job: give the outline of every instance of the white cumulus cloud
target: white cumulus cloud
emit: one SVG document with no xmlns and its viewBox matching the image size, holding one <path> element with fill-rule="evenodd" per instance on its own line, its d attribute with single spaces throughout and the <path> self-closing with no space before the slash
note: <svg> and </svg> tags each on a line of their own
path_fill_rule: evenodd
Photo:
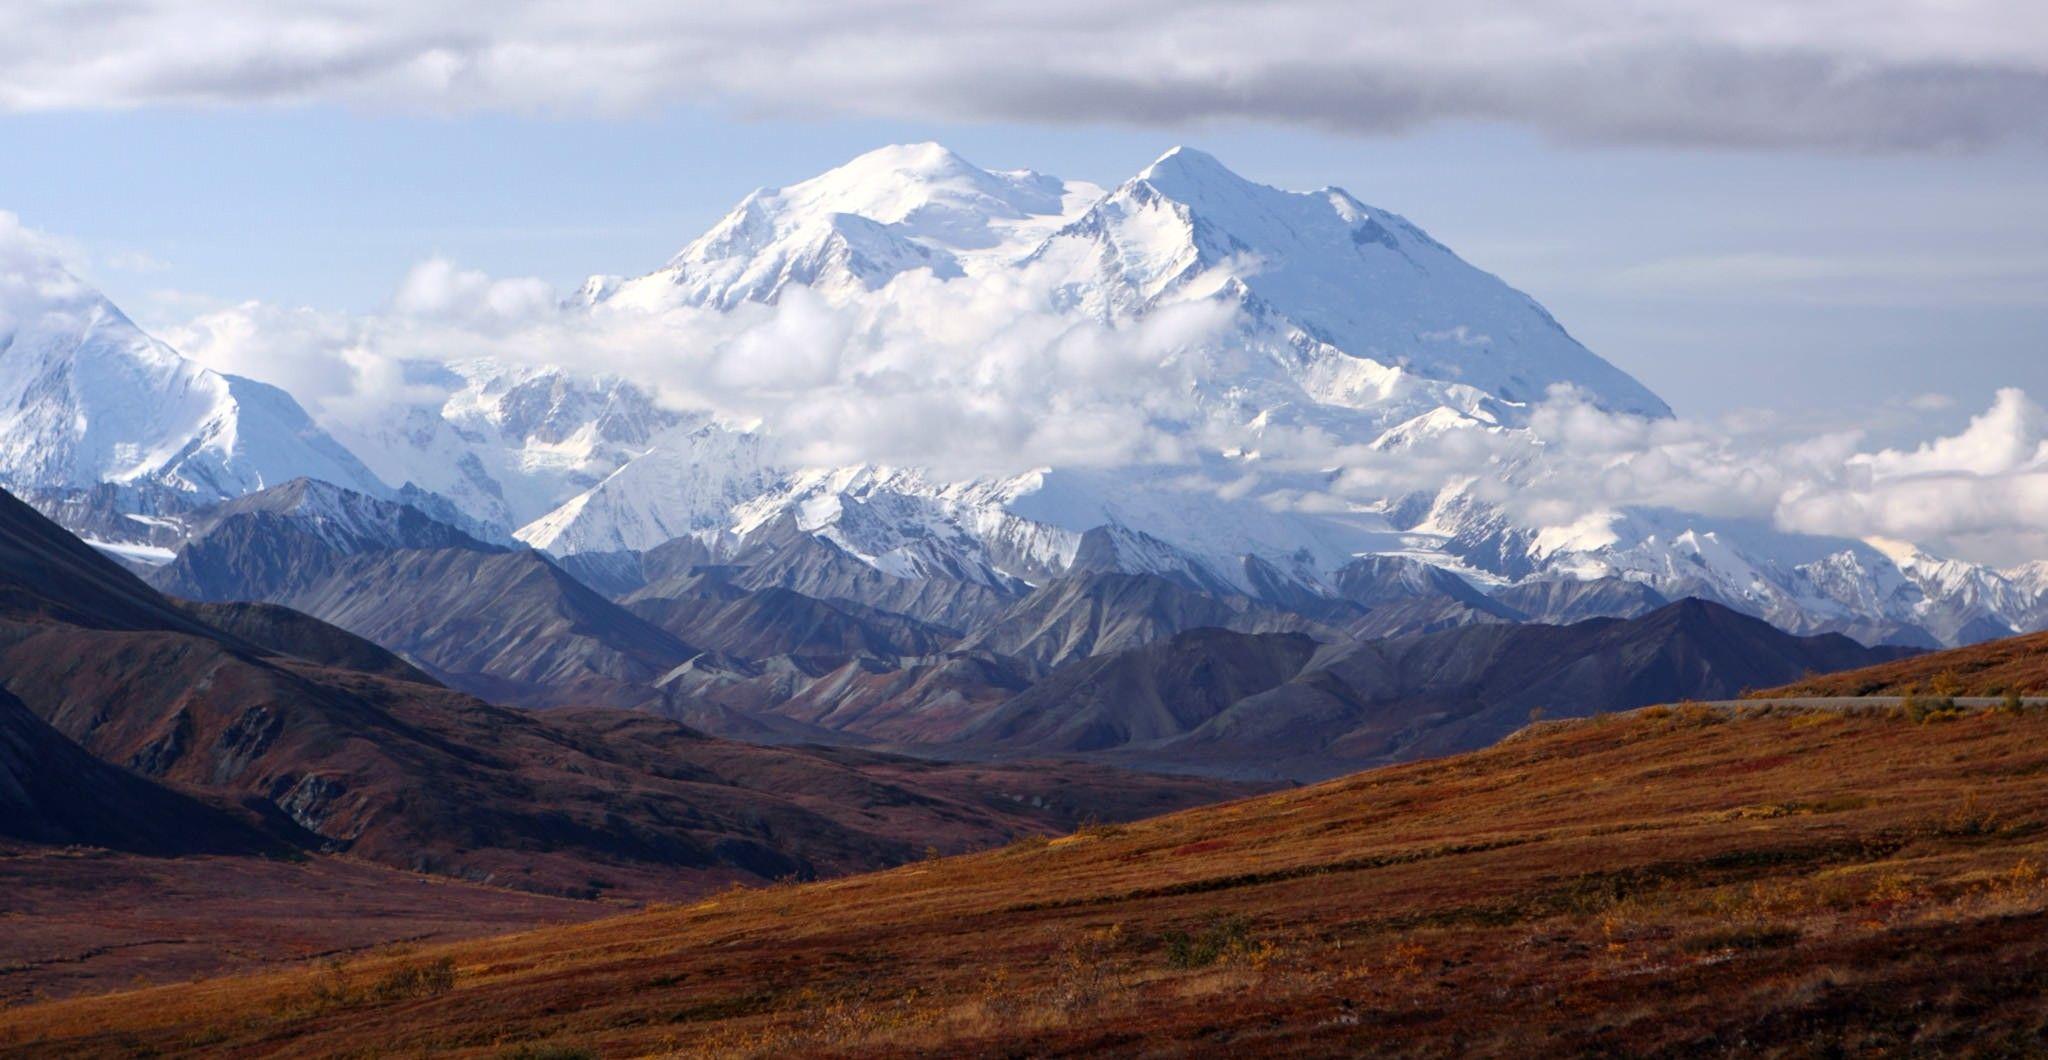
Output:
<svg viewBox="0 0 2048 1060">
<path fill-rule="evenodd" d="M 675 408 L 709 411 L 740 425 L 767 423 L 789 459 L 814 466 L 866 462 L 917 465 L 965 476 L 1041 467 L 1180 461 L 1187 455 L 1173 426 L 1194 416 L 1184 367 L 1172 356 L 1224 330 L 1234 310 L 1217 302 L 1175 306 L 1134 322 L 1105 323 L 1052 311 L 1048 277 L 1030 270 L 945 282 L 919 270 L 895 278 L 888 298 L 840 306 L 802 287 L 788 289 L 774 306 L 748 302 L 728 312 L 684 307 L 660 309 L 565 306 L 541 280 L 495 279 L 434 259 L 410 271 L 384 314 L 349 314 L 249 303 L 209 311 L 164 331 L 164 338 L 208 367 L 263 379 L 289 389 L 322 420 L 345 429 L 387 414 L 393 402 L 435 404 L 446 396 L 422 388 L 408 364 L 485 358 L 512 365 L 555 365 L 631 379 Z"/>
<path fill-rule="evenodd" d="M 351 315 L 252 303 L 205 312 L 164 336 L 203 364 L 283 384 L 327 422 L 347 428 L 388 414 L 392 404 L 442 401 L 407 365 L 477 357 L 619 375 L 647 386 L 672 407 L 712 411 L 739 425 L 766 425 L 788 461 L 821 467 L 866 462 L 924 467 L 956 477 L 1011 473 L 1039 466 L 1187 465 L 1186 487 L 1291 510 L 1326 511 L 1463 480 L 1531 526 L 1566 526 L 1619 507 L 1644 506 L 1771 522 L 1785 531 L 1904 539 L 1968 558 L 2007 564 L 2048 554 L 2048 413 L 2018 389 L 2001 390 L 1990 407 L 1949 435 L 1919 429 L 1910 445 L 1875 445 L 1869 427 L 1897 437 L 1945 407 L 1916 394 L 1840 423 L 1751 411 L 1711 419 L 1649 418 L 1607 412 L 1565 387 L 1529 411 L 1527 431 L 1468 426 L 1378 444 L 1309 427 L 1223 421 L 1207 416 L 1194 396 L 1191 359 L 1180 355 L 1228 333 L 1233 312 L 1221 303 L 1191 302 L 1117 325 L 1050 311 L 1046 279 L 1025 270 L 943 282 L 919 270 L 895 278 L 887 297 L 842 304 L 795 286 L 774 305 L 747 303 L 732 311 L 565 307 L 541 281 L 496 279 L 435 259 L 410 271 L 384 314 Z M 1200 454 L 1257 453 L 1218 479 Z"/>
</svg>

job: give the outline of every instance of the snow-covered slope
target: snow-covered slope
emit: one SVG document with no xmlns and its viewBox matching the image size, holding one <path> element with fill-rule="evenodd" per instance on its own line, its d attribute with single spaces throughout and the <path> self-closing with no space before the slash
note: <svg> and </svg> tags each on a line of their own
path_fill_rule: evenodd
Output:
<svg viewBox="0 0 2048 1060">
<path fill-rule="evenodd" d="M 2032 561 L 2008 568 L 2000 572 L 2008 581 L 2026 592 L 2039 596 L 2048 596 L 2048 559 Z"/>
<path fill-rule="evenodd" d="M 660 436 L 685 422 L 685 417 L 657 406 L 648 392 L 621 378 L 580 376 L 561 368 L 509 366 L 486 360 L 470 360 L 447 365 L 412 365 L 413 383 L 448 395 L 439 403 L 395 407 L 387 418 L 367 424 L 337 425 L 337 434 L 385 479 L 441 495 L 465 515 L 502 535 L 544 516 L 649 450 Z"/>
<path fill-rule="evenodd" d="M 585 287 L 585 300 L 644 308 L 684 305 L 729 309 L 745 301 L 772 302 L 790 285 L 803 285 L 831 297 L 853 298 L 876 290 L 903 271 L 923 268 L 942 278 L 1011 263 L 1101 194 L 1099 189 L 1030 172 L 992 172 L 978 168 L 937 143 L 882 147 L 815 178 L 791 186 L 757 190 L 656 273 L 615 285 L 599 279 Z"/>
<path fill-rule="evenodd" d="M 653 441 L 648 451 L 628 461 L 598 483 L 520 529 L 516 536 L 530 546 L 562 554 L 643 550 L 688 535 L 718 535 L 731 529 L 737 509 L 781 484 L 781 476 L 765 464 L 760 436 L 707 423 L 675 426 Z"/>
<path fill-rule="evenodd" d="M 1721 602 L 1796 633 L 1841 632 L 1866 642 L 1932 646 L 1973 642 L 2041 628 L 2043 591 L 1980 565 L 1936 558 L 1906 543 L 1783 533 L 1756 521 L 1657 509 L 1620 509 L 1564 526 L 1534 529 L 1518 526 L 1497 508 L 1472 498 L 1462 485 L 1452 485 L 1428 501 L 1428 511 L 1407 531 L 1422 554 L 1441 553 L 1510 581 L 1532 581 L 1562 576 L 1583 579 L 1615 577 L 1651 587 L 1667 599 L 1694 596 Z"/>
<path fill-rule="evenodd" d="M 1053 236 L 1032 255 L 1071 276 L 1062 295 L 1089 312 L 1106 315 L 1140 312 L 1180 298 L 1222 297 L 1242 302 L 1248 320 L 1283 327 L 1301 355 L 1296 370 L 1322 403 L 1346 405 L 1381 400 L 1395 372 L 1467 386 L 1508 403 L 1532 403 L 1556 383 L 1578 386 L 1607 409 L 1650 415 L 1669 415 L 1669 407 L 1639 383 L 1581 346 L 1533 299 L 1467 263 L 1401 216 L 1366 205 L 1339 188 L 1293 193 L 1246 181 L 1203 152 L 1177 147 Z"/>
<path fill-rule="evenodd" d="M 208 370 L 143 332 L 104 296 L 53 264 L 30 262 L 0 272 L 0 483 L 18 493 L 91 487 L 100 483 L 166 486 L 208 500 L 230 497 L 302 476 L 316 477 L 368 493 L 387 494 L 387 486 L 315 423 L 289 394 L 269 385 Z"/>
<path fill-rule="evenodd" d="M 1210 299 L 1235 310 L 1231 330 L 1178 353 L 1203 414 L 1241 433 L 1306 426 L 1361 444 L 1463 425 L 1518 422 L 1526 402 L 1554 383 L 1571 383 L 1612 408 L 1662 415 L 1667 408 L 1639 384 L 1576 344 L 1534 301 L 1462 261 L 1400 217 L 1365 206 L 1341 191 L 1289 193 L 1243 180 L 1200 151 L 1177 149 L 1111 193 L 1029 172 L 986 172 L 933 143 L 880 149 L 809 181 L 754 193 L 662 269 L 636 280 L 593 279 L 583 302 L 608 312 L 772 301 L 796 283 L 842 302 L 886 305 L 892 278 L 917 268 L 943 280 L 1014 268 L 1050 273 L 1047 311 L 1112 322 L 1142 317 L 1172 303 Z M 1327 569 L 1381 538 L 1339 520 L 1288 518 L 1248 505 L 1206 503 L 1169 483 L 1179 472 L 1053 470 L 1004 480 L 967 483 L 895 482 L 900 470 L 791 468 L 747 510 L 758 523 L 764 511 L 802 504 L 807 525 L 825 526 L 821 512 L 858 512 L 872 522 L 876 497 L 892 497 L 895 508 L 929 508 L 898 522 L 981 550 L 974 561 L 1036 576 L 1094 526 L 1127 524 L 1236 571 L 1244 551 L 1293 561 L 1304 548 Z M 611 477 L 519 531 L 521 538 L 562 551 L 650 547 L 676 526 L 707 529 L 703 488 L 676 488 L 681 468 L 724 484 L 733 472 L 703 458 L 700 440 L 653 445 L 640 470 Z M 848 527 L 835 531 L 863 556 L 903 555 L 904 542 L 863 542 L 877 531 Z M 858 490 L 856 505 L 821 498 L 836 481 Z M 1242 473 L 1225 457 L 1208 470 L 1225 477 Z"/>
<path fill-rule="evenodd" d="M 595 311 L 659 311 L 773 302 L 800 284 L 836 303 L 886 313 L 896 278 L 918 269 L 951 284 L 1009 269 L 1047 277 L 1048 311 L 1113 325 L 1202 300 L 1231 308 L 1229 330 L 1174 353 L 1205 424 L 1245 440 L 1238 448 L 1196 453 L 1193 467 L 1050 468 L 1003 478 L 951 482 L 912 468 L 775 466 L 757 432 L 739 433 L 708 422 L 673 431 L 518 532 L 522 540 L 560 552 L 643 550 L 685 533 L 718 547 L 784 519 L 888 574 L 1042 583 L 1080 562 L 1251 592 L 1336 595 L 1335 574 L 1357 555 L 1397 555 L 1490 588 L 1538 577 L 1625 578 L 1666 596 L 1707 595 L 1797 630 L 1838 629 L 1869 639 L 1952 643 L 2039 621 L 2043 588 L 1977 568 L 1850 541 L 1790 537 L 1744 523 L 1663 512 L 1615 512 L 1581 526 L 1527 527 L 1451 483 L 1439 494 L 1340 511 L 1292 509 L 1238 496 L 1222 484 L 1256 473 L 1265 491 L 1318 493 L 1327 472 L 1262 466 L 1257 447 L 1268 432 L 1307 429 L 1382 453 L 1398 453 L 1464 431 L 1517 431 L 1550 387 L 1567 384 L 1604 409 L 1661 417 L 1669 408 L 1638 382 L 1581 346 L 1534 300 L 1461 259 L 1409 221 L 1334 188 L 1292 193 L 1246 181 L 1204 153 L 1179 147 L 1109 192 L 1032 173 L 987 172 L 932 143 L 876 150 L 812 180 L 755 193 L 658 271 L 637 279 L 593 278 L 579 302 Z"/>
<path fill-rule="evenodd" d="M 2048 624 L 2048 577 L 2039 566 L 2001 573 L 1895 544 L 1793 536 L 1741 521 L 1667 511 L 1615 510 L 1560 526 L 1525 525 L 1457 480 L 1376 501 L 1334 502 L 1345 459 L 1274 459 L 1306 436 L 1330 452 L 1393 461 L 1470 439 L 1526 438 L 1534 403 L 1562 384 L 1605 410 L 1662 418 L 1670 410 L 1641 384 L 1583 347 L 1532 299 L 1462 259 L 1407 220 L 1335 188 L 1290 192 L 1243 180 L 1209 155 L 1180 147 L 1110 190 L 1027 171 L 986 171 L 933 143 L 881 148 L 811 180 L 755 192 L 658 270 L 637 278 L 595 277 L 565 307 L 561 324 L 676 319 L 744 321 L 803 286 L 856 328 L 952 306 L 933 291 L 998 293 L 1024 314 L 1090 335 L 1117 335 L 1192 313 L 1216 321 L 1157 354 L 1169 400 L 1133 413 L 1182 451 L 1159 465 L 1057 466 L 975 479 L 913 466 L 805 466 L 780 459 L 775 424 L 668 408 L 655 400 L 655 380 L 477 360 L 413 365 L 408 392 L 439 395 L 324 435 L 282 391 L 200 369 L 139 331 L 102 298 L 59 271 L 0 280 L 0 483 L 34 492 L 120 482 L 221 499 L 304 476 L 407 502 L 496 541 L 513 538 L 560 555 L 641 552 L 683 536 L 709 556 L 737 554 L 764 531 L 805 534 L 891 579 L 939 578 L 1009 595 L 1079 570 L 1141 573 L 1277 602 L 1343 598 L 1340 574 L 1360 556 L 1385 556 L 1431 584 L 1445 571 L 1486 592 L 1533 579 L 1621 579 L 1665 597 L 1708 596 L 1800 632 L 1836 629 L 1864 639 L 1948 644 Z M 178 506 L 137 497 L 54 498 L 116 529 Z M 929 332 L 947 357 L 976 358 L 971 333 L 940 320 Z M 1541 475 L 1539 444 L 1503 467 L 1500 476 Z"/>
</svg>

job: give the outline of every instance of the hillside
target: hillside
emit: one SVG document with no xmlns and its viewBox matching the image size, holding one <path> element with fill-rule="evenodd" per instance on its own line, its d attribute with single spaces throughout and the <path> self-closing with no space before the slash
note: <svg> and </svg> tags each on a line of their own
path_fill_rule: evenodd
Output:
<svg viewBox="0 0 2048 1060">
<path fill-rule="evenodd" d="M 1478 749 L 1524 726 L 1535 710 L 1550 718 L 1581 716 L 1691 698 L 1723 699 L 1803 673 L 1827 672 L 1894 659 L 1909 649 L 1865 648 L 1843 636 L 1797 637 L 1716 604 L 1688 598 L 1632 619 L 1594 619 L 1567 626 L 1486 622 L 1393 639 L 1317 645 L 1305 637 L 1201 629 L 1137 648 L 1075 661 L 992 709 L 958 738 L 961 747 L 1039 754 L 1088 752 L 1121 762 L 1226 775 L 1319 780 L 1369 766 Z"/>
<path fill-rule="evenodd" d="M 2048 633 L 2037 633 L 1911 657 L 1891 663 L 1810 678 L 1783 687 L 1755 693 L 1758 698 L 1865 696 L 1893 696 L 1915 693 L 1957 696 L 1999 696 L 2011 691 L 2031 696 L 2048 693 Z"/>
<path fill-rule="evenodd" d="M 1068 827 L 1080 819 L 1142 816 L 1242 793 L 1241 787 L 1077 765 L 947 766 L 831 751 L 732 744 L 653 716 L 586 710 L 539 713 L 498 707 L 436 684 L 389 654 L 300 613 L 239 605 L 187 605 L 170 601 L 13 497 L 0 492 L 0 690 L 8 707 L 0 766 L 0 803 L 11 811 L 3 834 L 37 842 L 80 842 L 154 851 L 143 832 L 181 820 L 195 849 L 249 849 L 193 800 L 249 810 L 276 836 L 302 850 L 342 854 L 394 867 L 549 893 L 671 895 L 709 890 L 741 877 L 768 879 L 861 871 L 914 859 L 930 848 L 954 852 Z M 428 563 L 450 555 L 525 567 L 547 581 L 568 579 L 535 553 L 414 549 L 387 554 Z M 624 611 L 570 582 L 572 591 L 634 623 Z M 502 593 L 497 611 L 511 624 L 526 618 Z"/>
<path fill-rule="evenodd" d="M 11 840 L 58 845 L 85 845 L 163 855 L 199 853 L 254 853 L 280 851 L 284 845 L 262 835 L 253 822 L 227 808 L 213 806 L 94 758 L 61 735 L 9 693 L 0 690 L 0 842 Z"/>
<path fill-rule="evenodd" d="M 2039 1046 L 2039 996 L 2048 983 L 2048 788 L 2048 717 L 1985 712 L 1919 725 L 1894 712 L 1720 711 L 1697 706 L 1546 725 L 1481 753 L 1372 771 L 1315 787 L 826 883 L 730 891 L 708 900 L 592 924 L 380 956 L 343 965 L 26 1007 L 0 1013 L 0 1052 L 23 1055 L 418 1053 L 445 1055 L 770 1055 L 1377 1054 L 1381 1055 L 1742 1054 L 1767 1039 L 1787 1053 L 2026 1052 Z"/>
</svg>

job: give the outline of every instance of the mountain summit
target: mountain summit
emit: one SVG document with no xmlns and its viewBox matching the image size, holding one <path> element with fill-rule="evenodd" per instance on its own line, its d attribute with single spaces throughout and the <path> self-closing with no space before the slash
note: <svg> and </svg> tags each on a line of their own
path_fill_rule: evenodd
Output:
<svg viewBox="0 0 2048 1060">
<path fill-rule="evenodd" d="M 746 303 L 774 303 L 799 286 L 867 320 L 933 311 L 906 301 L 896 281 L 917 272 L 948 285 L 1025 276 L 1031 312 L 1121 331 L 1180 306 L 1221 307 L 1223 326 L 1168 354 L 1203 424 L 1164 423 L 1158 429 L 1194 436 L 1210 426 L 1241 435 L 1302 428 L 1350 445 L 1379 445 L 1426 430 L 1519 427 L 1550 387 L 1567 384 L 1608 409 L 1661 417 L 1670 409 L 1641 384 L 1583 347 L 1532 299 L 1467 263 L 1401 216 L 1366 205 L 1339 189 L 1288 192 L 1244 179 L 1208 153 L 1177 147 L 1113 190 L 1027 171 L 988 171 L 935 143 L 882 147 L 805 182 L 756 191 L 657 271 L 633 280 L 594 279 L 584 290 L 591 311 L 729 310 Z M 951 564 L 1031 578 L 1061 573 L 1089 529 L 1116 524 L 1204 556 L 1216 581 L 1237 582 L 1240 555 L 1305 556 L 1324 573 L 1376 541 L 1357 527 L 1188 498 L 1156 499 L 1143 471 L 1051 469 L 1015 480 L 960 486 L 906 469 L 780 471 L 759 465 L 760 447 L 718 441 L 718 428 L 695 424 L 673 431 L 620 471 L 518 531 L 519 538 L 554 551 L 646 550 L 679 533 L 745 531 L 786 510 L 859 556 L 878 557 L 930 550 L 914 538 L 971 543 Z M 888 521 L 849 521 L 878 503 L 900 514 Z M 705 510 L 706 498 L 748 515 L 736 519 Z M 1224 455 L 1216 473 L 1235 478 L 1234 458 Z"/>
<path fill-rule="evenodd" d="M 1071 261 L 1084 276 L 1077 288 L 1106 310 L 1132 309 L 1209 290 L 1244 301 L 1248 318 L 1278 321 L 1315 375 L 1355 378 L 1367 364 L 1477 389 L 1507 403 L 1539 401 L 1551 385 L 1575 385 L 1612 411 L 1668 416 L 1670 408 L 1641 384 L 1576 342 L 1535 300 L 1471 265 L 1398 214 L 1366 205 L 1338 187 L 1294 193 L 1245 180 L 1205 152 L 1177 146 L 1053 237 L 1037 255 Z M 1353 404 L 1371 397 L 1326 389 L 1315 396 L 1330 403 Z"/>
<path fill-rule="evenodd" d="M 1293 193 L 1246 180 L 1204 151 L 1177 146 L 1111 192 L 1029 171 L 986 171 L 937 143 L 882 147 L 805 182 L 754 192 L 657 272 L 622 284 L 600 279 L 585 288 L 591 299 L 626 306 L 692 305 L 729 309 L 745 301 L 773 302 L 791 285 L 803 285 L 840 301 L 887 297 L 881 290 L 898 275 L 923 268 L 942 280 L 1027 263 L 1055 270 L 1061 307 L 1112 319 L 1137 315 L 1176 301 L 1219 297 L 1242 305 L 1246 325 L 1227 344 L 1271 347 L 1311 402 L 1363 409 L 1386 404 L 1404 375 L 1466 389 L 1454 402 L 1528 404 L 1557 384 L 1573 385 L 1612 410 L 1662 417 L 1671 410 L 1644 386 L 1579 344 L 1534 300 L 1464 261 L 1401 216 L 1366 205 L 1339 188 Z M 1212 380 L 1220 391 L 1242 381 Z"/>
<path fill-rule="evenodd" d="M 942 278 L 957 277 L 986 261 L 1004 265 L 1100 190 L 1029 172 L 991 172 L 975 166 L 940 144 L 924 143 L 880 148 L 809 180 L 785 187 L 758 189 L 654 274 L 621 285 L 604 299 L 616 304 L 655 307 L 678 304 L 730 309 L 744 301 L 774 302 L 789 285 L 802 285 L 844 298 L 875 290 L 902 272 L 923 268 Z"/>
</svg>

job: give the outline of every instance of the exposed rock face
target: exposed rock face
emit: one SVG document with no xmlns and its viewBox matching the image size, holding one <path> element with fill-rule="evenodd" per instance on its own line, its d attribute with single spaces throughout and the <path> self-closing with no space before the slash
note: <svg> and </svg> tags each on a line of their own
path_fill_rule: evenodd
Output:
<svg viewBox="0 0 2048 1060">
<path fill-rule="evenodd" d="M 491 546 L 406 506 L 303 480 L 242 497 L 191 517 L 192 536 L 173 561 L 148 576 L 162 590 L 204 601 L 264 601 L 302 612 L 375 643 L 459 688 L 508 702 L 539 704 L 570 702 L 623 705 L 647 700 L 654 680 L 697 650 L 639 619 L 572 578 L 539 553 Z M 256 620 L 245 613 L 226 617 L 230 625 Z M 363 664 L 369 657 L 353 651 L 348 657 Z"/>
<path fill-rule="evenodd" d="M 1484 624 L 1386 640 L 1303 647 L 1302 641 L 1205 629 L 1140 649 L 1070 663 L 999 707 L 960 738 L 1020 753 L 1114 750 L 1119 760 L 1247 774 L 1320 777 L 1379 763 L 1482 747 L 1525 725 L 1535 709 L 1549 716 L 1577 716 L 1687 698 L 1727 698 L 1807 673 L 1839 670 L 1899 657 L 1905 649 L 1867 648 L 1839 635 L 1796 637 L 1717 605 L 1688 599 L 1633 620 L 1595 619 L 1569 626 Z"/>
<path fill-rule="evenodd" d="M 12 694 L 0 692 L 0 838 L 35 843 L 98 846 L 149 854 L 253 853 L 284 848 L 279 840 L 261 833 L 249 815 L 149 780 L 90 755 L 45 722 Z"/>
<path fill-rule="evenodd" d="M 1169 739 L 1193 730 L 1243 698 L 1274 688 L 1296 675 L 1316 653 L 1319 643 L 1302 634 L 1245 634 L 1214 628 L 1188 630 L 1149 645 L 1075 661 L 1007 702 L 961 736 L 964 741 L 1010 744 L 1047 752 L 1095 751 Z"/>
<path fill-rule="evenodd" d="M 546 714 L 502 708 L 432 684 L 390 657 L 303 616 L 177 605 L 11 497 L 0 493 L 0 797 L 11 811 L 9 835 L 32 840 L 119 843 L 149 849 L 147 828 L 191 836 L 194 849 L 271 844 L 234 817 L 244 805 L 273 837 L 393 865 L 534 889 L 586 893 L 594 888 L 685 889 L 724 880 L 841 872 L 905 861 L 931 845 L 955 851 L 1095 814 L 1114 816 L 1190 804 L 1240 789 L 1199 781 L 1139 777 L 1096 768 L 945 767 L 842 752 L 766 748 L 720 741 L 654 716 L 585 710 Z M 431 563 L 455 553 L 493 564 L 524 564 L 529 577 L 564 577 L 533 554 L 445 549 L 390 553 Z M 1067 794 L 1059 811 L 1001 796 L 1062 784 Z M 355 656 L 370 660 L 378 673 L 334 666 Z M 224 615 L 242 636 L 205 623 L 207 614 Z M 174 789 L 192 792 L 229 810 L 213 811 Z"/>
<path fill-rule="evenodd" d="M 1619 578 L 1608 577 L 1582 580 L 1572 578 L 1537 580 L 1507 587 L 1493 594 L 1493 599 L 1534 622 L 1563 625 L 1599 617 L 1636 618 L 1670 602 L 1648 585 Z"/>
<path fill-rule="evenodd" d="M 1056 580 L 1008 608 L 977 630 L 962 647 L 1011 655 L 1048 668 L 1088 656 L 1137 647 L 1188 629 L 1222 627 L 1248 632 L 1320 632 L 1329 640 L 1338 634 L 1305 617 L 1238 597 L 1219 597 L 1192 590 L 1166 578 L 1150 574 L 1099 573 Z"/>
<path fill-rule="evenodd" d="M 198 601 L 273 600 L 323 580 L 343 556 L 403 549 L 437 549 L 498 550 L 411 506 L 387 501 L 311 479 L 298 479 L 273 488 L 253 492 L 193 514 L 185 520 L 187 537 L 173 560 L 149 575 L 149 581 L 163 592 Z"/>
</svg>

